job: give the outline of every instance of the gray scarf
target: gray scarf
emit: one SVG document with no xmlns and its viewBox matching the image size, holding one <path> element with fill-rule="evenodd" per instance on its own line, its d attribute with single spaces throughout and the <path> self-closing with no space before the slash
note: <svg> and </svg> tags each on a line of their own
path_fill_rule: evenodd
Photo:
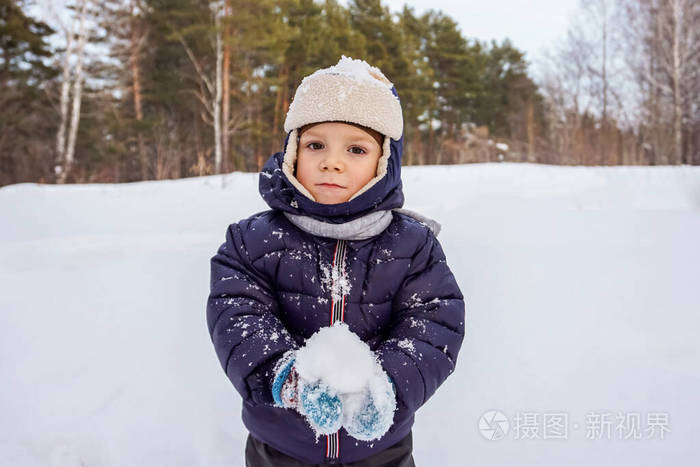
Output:
<svg viewBox="0 0 700 467">
<path fill-rule="evenodd" d="M 307 216 L 297 215 L 286 212 L 284 214 L 290 222 L 302 230 L 308 233 L 317 236 L 345 240 L 364 240 L 378 235 L 388 227 L 393 218 L 392 211 L 386 210 L 373 212 L 364 216 L 342 224 L 333 224 L 317 220 Z M 412 211 L 404 209 L 394 209 L 395 212 L 412 217 L 430 228 L 437 237 L 441 228 L 440 224 L 433 220 Z"/>
</svg>

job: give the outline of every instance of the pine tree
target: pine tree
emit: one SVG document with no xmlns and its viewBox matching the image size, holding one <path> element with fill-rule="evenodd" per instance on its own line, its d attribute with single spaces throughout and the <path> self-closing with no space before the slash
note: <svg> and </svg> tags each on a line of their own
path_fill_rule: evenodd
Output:
<svg viewBox="0 0 700 467">
<path fill-rule="evenodd" d="M 429 14 L 425 14 L 420 17 L 416 16 L 412 8 L 406 6 L 398 16 L 398 22 L 402 35 L 402 52 L 408 63 L 408 72 L 402 81 L 401 96 L 405 129 L 404 133 L 406 142 L 404 153 L 404 160 L 407 165 L 424 164 L 427 159 L 424 149 L 423 136 L 429 117 L 430 105 L 433 101 L 435 76 L 432 68 L 429 63 L 425 60 L 428 31 Z"/>
<path fill-rule="evenodd" d="M 26 15 L 24 11 L 30 3 L 16 0 L 0 0 L 0 185 L 22 181 L 49 180 L 52 163 L 50 138 L 53 132 L 52 124 L 44 116 L 51 113 L 50 104 L 44 92 L 45 85 L 56 74 L 56 70 L 46 63 L 45 59 L 51 56 L 52 52 L 46 40 L 54 31 L 46 24 Z"/>
<path fill-rule="evenodd" d="M 524 112 L 527 104 L 536 95 L 536 86 L 528 76 L 527 69 L 527 63 L 524 58 L 524 53 L 515 48 L 507 39 L 500 45 L 495 42 L 485 51 L 486 59 L 485 67 L 481 76 L 483 92 L 477 100 L 475 116 L 477 123 L 488 125 L 490 130 L 494 135 L 512 138 L 522 138 L 524 134 L 519 134 L 519 129 L 513 116 Z"/>
</svg>

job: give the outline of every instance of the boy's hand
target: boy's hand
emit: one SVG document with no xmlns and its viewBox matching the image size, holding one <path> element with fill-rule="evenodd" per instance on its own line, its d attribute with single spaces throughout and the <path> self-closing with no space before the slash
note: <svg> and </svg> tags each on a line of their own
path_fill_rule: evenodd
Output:
<svg viewBox="0 0 700 467">
<path fill-rule="evenodd" d="M 275 375 L 272 387 L 273 398 L 278 406 L 297 410 L 300 414 L 304 415 L 311 426 L 317 434 L 330 434 L 335 432 L 342 426 L 343 412 L 341 399 L 335 390 L 320 381 L 311 383 L 300 377 L 294 369 L 295 355 L 291 353 L 282 357 L 276 366 Z"/>
<path fill-rule="evenodd" d="M 334 433 L 341 428 L 343 417 L 343 404 L 338 394 L 333 389 L 321 382 L 307 383 L 302 378 L 299 393 L 299 404 L 298 411 L 305 416 L 317 434 L 329 434 Z"/>
<path fill-rule="evenodd" d="M 384 381 L 379 380 L 373 381 L 369 389 L 360 394 L 350 394 L 343 397 L 343 401 L 347 408 L 344 418 L 343 425 L 350 436 L 363 441 L 369 441 L 380 438 L 388 431 L 392 424 L 396 406 L 395 391 L 391 379 L 387 376 Z"/>
<path fill-rule="evenodd" d="M 290 408 L 296 408 L 298 405 L 298 376 L 294 368 L 292 366 L 292 371 L 290 371 L 288 376 L 281 389 L 280 398 L 283 406 Z"/>
<path fill-rule="evenodd" d="M 287 408 L 296 408 L 298 399 L 297 395 L 298 379 L 294 366 L 295 358 L 296 360 L 295 352 L 291 351 L 284 354 L 275 365 L 274 376 L 271 389 L 273 400 L 277 406 Z"/>
</svg>

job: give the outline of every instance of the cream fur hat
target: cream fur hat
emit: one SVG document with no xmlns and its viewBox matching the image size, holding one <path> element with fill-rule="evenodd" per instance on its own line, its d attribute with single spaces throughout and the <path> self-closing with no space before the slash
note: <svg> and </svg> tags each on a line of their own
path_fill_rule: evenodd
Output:
<svg viewBox="0 0 700 467">
<path fill-rule="evenodd" d="M 366 186 L 352 196 L 351 200 L 366 191 L 386 174 L 387 163 L 390 156 L 390 138 L 396 140 L 401 138 L 403 131 L 403 120 L 400 102 L 393 89 L 393 85 L 378 68 L 371 66 L 364 61 L 343 56 L 336 65 L 318 70 L 303 79 L 296 91 L 285 120 L 284 127 L 285 132 L 290 133 L 283 161 L 283 171 L 292 184 L 302 193 L 310 199 L 315 201 L 313 197 L 294 176 L 294 170 L 297 154 L 298 130 L 306 124 L 335 121 L 359 124 L 377 131 L 385 136 L 382 155 L 378 161 L 377 174 Z"/>
</svg>

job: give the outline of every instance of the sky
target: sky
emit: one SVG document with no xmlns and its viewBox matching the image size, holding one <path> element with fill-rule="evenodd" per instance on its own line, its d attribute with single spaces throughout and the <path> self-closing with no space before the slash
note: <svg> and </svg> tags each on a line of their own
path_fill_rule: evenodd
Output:
<svg viewBox="0 0 700 467">
<path fill-rule="evenodd" d="M 393 11 L 400 11 L 405 4 L 413 7 L 417 15 L 430 9 L 441 10 L 456 21 L 465 37 L 486 40 L 495 39 L 499 42 L 508 37 L 517 48 L 526 52 L 526 59 L 530 62 L 542 54 L 542 49 L 565 37 L 569 19 L 578 4 L 578 0 L 458 0 L 382 0 Z"/>
<path fill-rule="evenodd" d="M 543 50 L 550 47 L 565 36 L 570 18 L 580 0 L 458 0 L 381 0 L 394 12 L 399 12 L 405 4 L 413 8 L 418 15 L 430 9 L 441 10 L 456 21 L 465 37 L 489 41 L 493 38 L 499 42 L 508 37 L 517 48 L 526 52 L 526 58 L 531 64 L 542 55 Z M 54 11 L 63 11 L 60 7 L 64 0 L 38 0 L 37 4 L 42 7 L 37 13 L 49 11 L 46 5 L 51 5 Z M 342 4 L 347 5 L 349 0 L 339 0 Z"/>
</svg>

